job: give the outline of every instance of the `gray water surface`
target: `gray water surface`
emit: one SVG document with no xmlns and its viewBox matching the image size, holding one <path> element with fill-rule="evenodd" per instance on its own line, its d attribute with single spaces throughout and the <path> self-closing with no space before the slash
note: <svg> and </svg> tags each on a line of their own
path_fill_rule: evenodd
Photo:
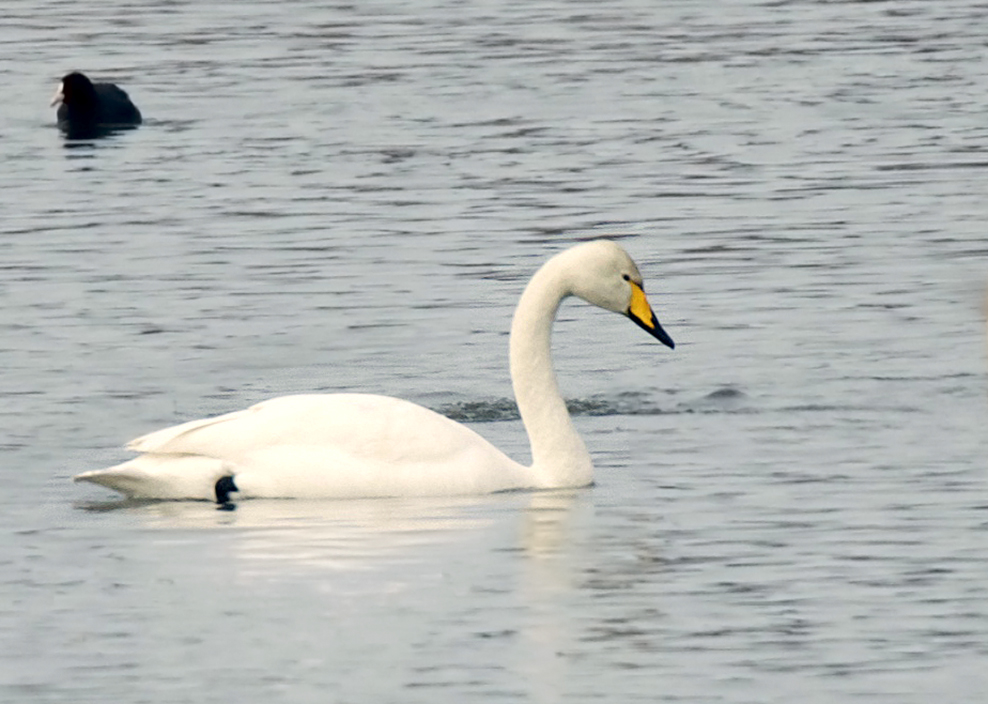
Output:
<svg viewBox="0 0 988 704">
<path fill-rule="evenodd" d="M 0 134 L 0 700 L 15 702 L 886 702 L 981 702 L 988 683 L 985 297 L 988 207 L 988 9 L 980 2 L 714 2 L 411 2 L 230 4 L 13 2 L 6 3 L 0 72 L 7 95 Z M 574 303 L 563 306 L 554 341 L 560 380 L 598 469 L 591 490 L 434 500 L 244 502 L 232 513 L 201 503 L 127 504 L 70 476 L 127 458 L 123 442 L 161 426 L 243 407 L 277 394 L 360 390 L 405 397 L 463 420 L 518 459 L 528 459 L 524 431 L 511 409 L 505 334 L 523 283 L 546 257 L 583 238 L 617 236 L 640 264 L 653 305 L 678 347 L 669 352 L 624 319 Z M 61 75 L 75 68 L 124 86 L 147 119 L 140 129 L 92 142 L 65 142 L 46 103 Z"/>
</svg>

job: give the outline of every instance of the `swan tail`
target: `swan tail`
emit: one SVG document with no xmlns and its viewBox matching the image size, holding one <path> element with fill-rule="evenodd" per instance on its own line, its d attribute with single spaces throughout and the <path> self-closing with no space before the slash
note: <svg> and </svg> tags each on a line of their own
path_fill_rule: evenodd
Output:
<svg viewBox="0 0 988 704">
<path fill-rule="evenodd" d="M 84 472 L 72 478 L 77 482 L 90 482 L 119 492 L 130 498 L 138 499 L 205 500 L 216 500 L 216 483 L 223 477 L 235 474 L 226 463 L 219 459 L 190 455 L 148 454 L 109 468 Z"/>
</svg>

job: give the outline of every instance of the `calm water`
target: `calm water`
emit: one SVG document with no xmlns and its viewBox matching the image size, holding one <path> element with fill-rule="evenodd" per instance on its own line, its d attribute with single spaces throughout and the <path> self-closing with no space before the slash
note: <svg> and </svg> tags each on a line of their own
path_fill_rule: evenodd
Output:
<svg viewBox="0 0 988 704">
<path fill-rule="evenodd" d="M 863 2 L 445 1 L 243 4 L 13 2 L 6 3 L 0 72 L 7 95 L 0 124 L 0 477 L 0 700 L 14 702 L 896 702 L 981 702 L 988 683 L 988 513 L 984 293 L 988 278 L 988 50 L 983 2 Z M 640 265 L 659 316 L 679 345 L 670 353 L 623 319 L 577 305 L 564 307 L 555 340 L 561 380 L 598 467 L 598 486 L 577 493 L 359 502 L 246 502 L 229 514 L 198 503 L 121 504 L 99 488 L 71 484 L 71 474 L 122 460 L 124 441 L 157 427 L 298 391 L 364 390 L 406 397 L 458 417 L 522 460 L 528 453 L 522 427 L 507 407 L 506 331 L 517 294 L 540 261 L 579 238 L 618 234 Z M 93 143 L 65 143 L 46 104 L 60 76 L 73 68 L 123 85 L 147 118 L 141 129 Z"/>
</svg>

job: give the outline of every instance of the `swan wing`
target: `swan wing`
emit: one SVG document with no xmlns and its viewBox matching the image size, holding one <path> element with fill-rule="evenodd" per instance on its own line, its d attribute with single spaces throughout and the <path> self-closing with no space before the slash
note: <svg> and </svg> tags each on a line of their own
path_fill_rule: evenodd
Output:
<svg viewBox="0 0 988 704">
<path fill-rule="evenodd" d="M 239 411 L 211 418 L 193 421 L 154 432 L 133 440 L 127 447 L 138 452 L 160 454 L 197 455 L 223 459 L 236 464 L 247 456 L 271 452 L 273 448 L 292 447 L 323 448 L 337 455 L 372 459 L 384 463 L 435 462 L 444 461 L 467 449 L 480 448 L 504 456 L 473 430 L 435 412 L 405 400 L 368 394 L 316 394 L 278 397 Z"/>
</svg>

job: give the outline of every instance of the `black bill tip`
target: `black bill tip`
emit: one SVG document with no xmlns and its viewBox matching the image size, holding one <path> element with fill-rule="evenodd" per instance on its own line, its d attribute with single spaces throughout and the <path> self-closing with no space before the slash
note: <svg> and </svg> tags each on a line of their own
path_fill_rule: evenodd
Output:
<svg viewBox="0 0 988 704">
<path fill-rule="evenodd" d="M 640 327 L 671 349 L 675 349 L 675 344 L 673 340 L 663 328 L 653 314 L 650 316 L 650 320 L 646 322 L 642 320 L 633 314 L 629 313 L 629 317 Z"/>
</svg>

